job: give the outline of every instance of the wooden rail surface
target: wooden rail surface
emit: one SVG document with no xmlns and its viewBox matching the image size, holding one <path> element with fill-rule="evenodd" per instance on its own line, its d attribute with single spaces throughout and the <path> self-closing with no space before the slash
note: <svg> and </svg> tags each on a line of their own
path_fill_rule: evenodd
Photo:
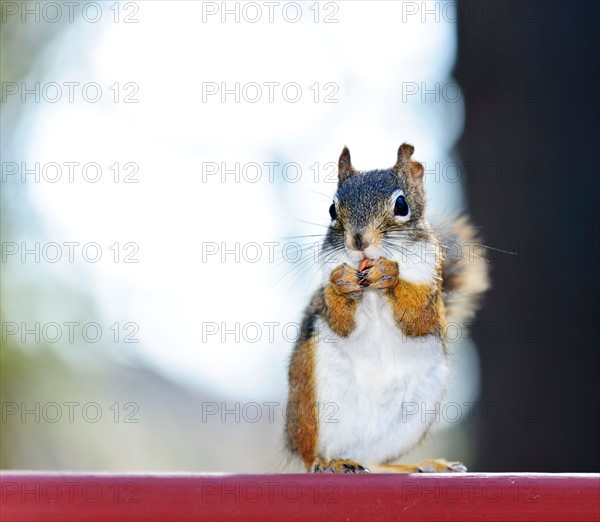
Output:
<svg viewBox="0 0 600 522">
<path fill-rule="evenodd" d="M 190 521 L 326 521 L 408 520 L 487 521 L 600 521 L 600 474 L 516 474 L 396 475 L 298 475 L 154 474 L 55 473 L 37 472 L 1 472 L 0 477 L 1 496 L 0 515 L 1 522 L 20 521 L 162 521 L 167 520 Z"/>
</svg>

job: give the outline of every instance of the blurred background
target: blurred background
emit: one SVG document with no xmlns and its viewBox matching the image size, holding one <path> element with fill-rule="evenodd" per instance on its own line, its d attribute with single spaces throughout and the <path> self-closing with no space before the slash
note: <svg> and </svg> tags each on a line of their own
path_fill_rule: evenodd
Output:
<svg viewBox="0 0 600 522">
<path fill-rule="evenodd" d="M 430 438 L 402 461 L 439 456 L 464 461 L 472 471 L 599 471 L 598 301 L 598 2 L 283 2 L 276 6 L 255 2 L 0 2 L 2 92 L 0 129 L 2 222 L 0 396 L 0 467 L 4 469 L 264 472 L 284 470 L 281 436 L 286 397 L 286 366 L 305 304 L 321 279 L 315 257 L 335 187 L 337 157 L 346 144 L 358 169 L 391 167 L 399 144 L 407 140 L 416 146 L 415 158 L 424 163 L 430 215 L 469 212 L 487 246 L 493 285 L 475 322 L 452 337 L 453 381 Z"/>
</svg>

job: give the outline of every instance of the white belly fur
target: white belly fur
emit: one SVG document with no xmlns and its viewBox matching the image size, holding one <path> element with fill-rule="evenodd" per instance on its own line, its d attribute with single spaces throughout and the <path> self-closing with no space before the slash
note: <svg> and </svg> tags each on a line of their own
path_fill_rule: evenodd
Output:
<svg viewBox="0 0 600 522">
<path fill-rule="evenodd" d="M 433 415 L 427 415 L 424 423 L 421 413 L 424 407 L 431 412 L 443 397 L 449 369 L 442 341 L 432 335 L 414 338 L 405 336 L 394 322 L 391 307 L 380 291 L 367 289 L 356 311 L 357 326 L 350 336 L 344 338 L 336 336 L 321 321 L 316 349 L 316 395 L 320 410 L 318 455 L 327 458 L 349 458 L 365 464 L 379 463 L 400 456 L 417 444 L 428 428 Z M 416 406 L 418 413 L 408 415 Z"/>
</svg>

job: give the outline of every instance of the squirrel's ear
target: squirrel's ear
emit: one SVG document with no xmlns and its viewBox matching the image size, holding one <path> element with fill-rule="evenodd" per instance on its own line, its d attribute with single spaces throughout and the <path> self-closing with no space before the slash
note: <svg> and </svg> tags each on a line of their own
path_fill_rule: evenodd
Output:
<svg viewBox="0 0 600 522">
<path fill-rule="evenodd" d="M 413 178 L 414 179 L 418 180 L 422 180 L 424 173 L 424 168 L 422 164 L 418 162 L 414 161 L 411 161 L 409 169 L 410 169 L 410 173 Z"/>
<path fill-rule="evenodd" d="M 408 143 L 404 143 L 398 148 L 397 161 L 393 169 L 398 172 L 402 171 L 409 175 L 415 179 L 422 179 L 424 172 L 422 164 L 411 160 L 412 155 L 414 152 L 414 147 Z"/>
<path fill-rule="evenodd" d="M 397 157 L 397 161 L 395 167 L 398 170 L 403 170 L 407 166 L 411 159 L 412 155 L 414 152 L 414 147 L 407 143 L 403 143 L 398 150 Z"/>
<path fill-rule="evenodd" d="M 339 158 L 338 167 L 338 177 L 340 183 L 355 172 L 351 163 L 350 150 L 345 146 Z"/>
</svg>

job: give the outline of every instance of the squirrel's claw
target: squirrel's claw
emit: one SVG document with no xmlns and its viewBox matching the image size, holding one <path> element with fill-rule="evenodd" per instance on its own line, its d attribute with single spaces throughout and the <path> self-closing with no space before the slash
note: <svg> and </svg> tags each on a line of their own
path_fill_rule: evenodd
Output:
<svg viewBox="0 0 600 522">
<path fill-rule="evenodd" d="M 358 282 L 359 286 L 363 287 L 367 287 L 371 284 L 369 280 L 368 279 L 368 274 L 364 272 L 360 271 L 357 272 Z"/>
</svg>

